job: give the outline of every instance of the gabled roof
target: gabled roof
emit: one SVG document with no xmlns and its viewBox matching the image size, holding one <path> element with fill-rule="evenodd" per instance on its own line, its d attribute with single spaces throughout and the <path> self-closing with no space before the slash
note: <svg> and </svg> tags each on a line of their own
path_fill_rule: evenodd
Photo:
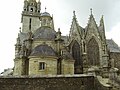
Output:
<svg viewBox="0 0 120 90">
<path fill-rule="evenodd" d="M 83 36 L 81 36 L 82 32 L 82 28 L 83 29 L 78 23 L 76 16 L 75 11 L 73 11 L 73 16 L 72 23 L 70 31 L 71 33 L 70 34 L 74 35 L 75 34 L 79 34 L 80 38 Z M 75 28 L 76 28 L 76 29 L 75 30 Z"/>
</svg>

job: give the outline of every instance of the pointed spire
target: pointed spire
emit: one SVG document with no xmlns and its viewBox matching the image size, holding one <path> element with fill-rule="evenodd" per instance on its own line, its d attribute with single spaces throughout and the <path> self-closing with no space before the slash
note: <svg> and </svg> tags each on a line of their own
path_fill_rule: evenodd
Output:
<svg viewBox="0 0 120 90">
<path fill-rule="evenodd" d="M 93 9 L 91 7 L 90 9 L 90 19 L 94 18 L 93 13 Z"/>
<path fill-rule="evenodd" d="M 26 48 L 25 41 L 23 41 L 21 52 L 22 56 L 26 56 Z"/>
<path fill-rule="evenodd" d="M 61 37 L 61 32 L 59 27 L 58 30 L 58 36 Z"/>
<path fill-rule="evenodd" d="M 104 30 L 104 23 L 103 14 L 100 20 L 100 27 L 99 25 L 100 29 Z"/>
<path fill-rule="evenodd" d="M 103 14 L 100 21 L 100 26 L 104 25 L 104 23 Z"/>
<path fill-rule="evenodd" d="M 73 13 L 73 21 L 71 22 L 74 22 L 74 20 L 77 24 L 77 20 L 76 15 L 74 10 Z"/>
<path fill-rule="evenodd" d="M 89 19 L 88 24 L 92 21 L 91 20 L 95 21 L 96 24 L 95 18 L 94 20 L 93 11 L 91 7 L 90 9 L 90 15 Z"/>
<path fill-rule="evenodd" d="M 89 28 L 89 27 L 98 29 L 98 25 L 97 25 L 94 17 L 92 7 L 90 10 L 90 16 L 88 21 L 87 28 Z M 93 23 L 94 25 L 95 26 L 92 25 Z M 98 31 L 97 30 L 97 32 L 98 32 Z"/>
<path fill-rule="evenodd" d="M 19 53 L 21 49 L 21 45 L 22 47 L 21 43 L 19 34 L 18 33 L 17 43 L 16 41 L 15 48 L 15 57 L 19 57 Z"/>
<path fill-rule="evenodd" d="M 17 45 L 21 45 L 21 43 L 19 34 L 18 33 L 17 44 Z"/>
<path fill-rule="evenodd" d="M 54 24 L 53 13 L 52 16 L 51 28 L 54 30 Z"/>
<path fill-rule="evenodd" d="M 103 14 L 100 21 L 99 29 L 101 37 L 103 41 L 106 40 L 105 32 L 104 23 Z"/>
</svg>

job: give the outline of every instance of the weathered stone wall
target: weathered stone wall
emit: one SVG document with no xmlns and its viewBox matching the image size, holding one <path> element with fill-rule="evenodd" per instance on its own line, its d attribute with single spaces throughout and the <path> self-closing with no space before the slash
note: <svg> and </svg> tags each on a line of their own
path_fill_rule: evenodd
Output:
<svg viewBox="0 0 120 90">
<path fill-rule="evenodd" d="M 119 69 L 118 73 L 119 72 L 120 75 L 120 54 L 119 52 L 111 52 L 110 54 L 110 58 L 115 60 L 114 63 L 115 61 L 114 65 L 115 64 L 114 66 Z"/>
<path fill-rule="evenodd" d="M 34 31 L 37 30 L 40 26 L 40 22 L 39 17 L 41 16 L 37 16 L 33 15 L 32 17 L 29 15 L 27 15 L 27 16 L 23 14 L 22 17 L 22 30 L 24 33 L 28 33 L 29 31 L 30 20 L 31 18 L 31 28 L 32 32 L 36 32 Z"/>
<path fill-rule="evenodd" d="M 93 90 L 113 90 L 113 88 L 109 86 L 102 85 L 97 78 L 94 78 L 94 83 L 95 81 L 94 86 L 95 89 Z"/>
<path fill-rule="evenodd" d="M 33 78 L 27 77 L 5 77 L 7 78 L 3 77 L 0 77 L 0 90 L 97 90 L 95 89 L 94 88 L 94 77 L 92 76 L 74 76 L 70 77 L 31 77 Z"/>
<path fill-rule="evenodd" d="M 49 58 L 45 57 L 31 57 L 29 61 L 29 75 L 49 75 L 49 74 L 53 75 L 57 75 L 57 67 L 56 69 L 57 65 L 57 61 L 56 57 L 47 57 Z M 45 64 L 45 69 L 43 70 L 39 70 L 39 62 L 44 62 Z"/>
</svg>

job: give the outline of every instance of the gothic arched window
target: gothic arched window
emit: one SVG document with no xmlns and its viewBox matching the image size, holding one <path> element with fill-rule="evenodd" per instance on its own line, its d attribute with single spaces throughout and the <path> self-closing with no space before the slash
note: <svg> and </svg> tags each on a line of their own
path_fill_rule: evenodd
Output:
<svg viewBox="0 0 120 90">
<path fill-rule="evenodd" d="M 98 44 L 94 38 L 90 39 L 90 40 L 87 45 L 87 53 L 88 61 L 90 65 L 99 65 L 100 59 L 99 52 L 99 48 Z"/>
<path fill-rule="evenodd" d="M 80 51 L 80 46 L 78 42 L 76 41 L 75 41 L 72 47 L 72 54 L 73 58 L 75 61 L 74 65 L 75 73 L 82 73 L 82 60 L 80 54 L 81 56 Z"/>
</svg>

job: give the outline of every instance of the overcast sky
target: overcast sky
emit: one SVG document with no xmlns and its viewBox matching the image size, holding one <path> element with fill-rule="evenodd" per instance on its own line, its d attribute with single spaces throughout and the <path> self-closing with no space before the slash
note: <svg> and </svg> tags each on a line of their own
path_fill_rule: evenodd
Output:
<svg viewBox="0 0 120 90">
<path fill-rule="evenodd" d="M 45 11 L 45 7 L 47 8 L 47 12 L 48 12 L 52 15 L 53 13 L 54 18 L 55 28 L 57 32 L 57 28 L 61 28 L 62 33 L 63 35 L 67 35 L 69 33 L 69 29 L 72 21 L 73 14 L 73 10 L 77 11 L 76 12 L 77 19 L 80 26 L 85 27 L 87 24 L 90 13 L 90 8 L 94 9 L 93 10 L 93 14 L 95 18 L 97 24 L 99 25 L 99 22 L 102 15 L 104 15 L 105 26 L 106 30 L 106 34 L 107 38 L 111 38 L 120 46 L 120 23 L 120 0 L 41 0 L 41 8 L 42 8 L 41 12 L 43 12 Z M 0 72 L 7 68 L 15 66 L 14 65 L 13 59 L 14 61 L 14 46 L 16 42 L 16 38 L 18 34 L 19 30 L 19 27 L 21 27 L 20 20 L 21 22 L 21 13 L 23 9 L 23 4 L 24 0 L 1 0 L 0 7 Z"/>
</svg>

